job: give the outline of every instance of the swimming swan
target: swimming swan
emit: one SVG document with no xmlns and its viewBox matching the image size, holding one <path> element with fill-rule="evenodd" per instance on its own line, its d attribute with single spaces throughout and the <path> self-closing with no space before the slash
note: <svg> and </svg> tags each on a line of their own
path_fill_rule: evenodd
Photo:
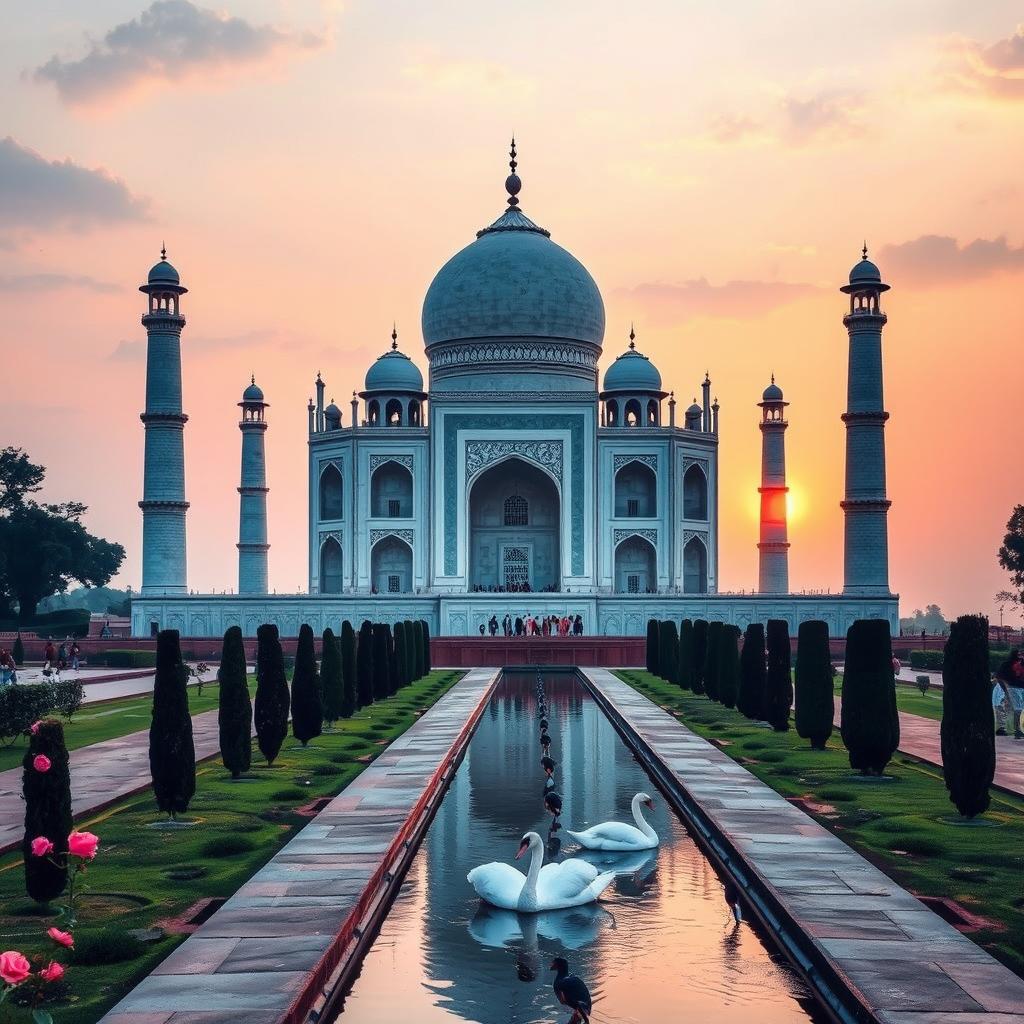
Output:
<svg viewBox="0 0 1024 1024">
<path fill-rule="evenodd" d="M 537 832 L 528 832 L 522 838 L 516 856 L 517 860 L 529 849 L 531 856 L 529 870 L 526 875 L 512 866 L 499 862 L 480 865 L 469 872 L 467 879 L 481 898 L 498 908 L 530 913 L 578 906 L 595 901 L 616 876 L 614 872 L 599 873 L 595 867 L 582 861 L 572 860 L 542 866 L 543 856 L 543 841 Z"/>
<path fill-rule="evenodd" d="M 640 809 L 641 803 L 653 810 L 653 801 L 647 793 L 638 793 L 632 798 L 631 807 L 636 826 L 616 821 L 601 823 L 581 832 L 567 831 L 567 835 L 587 849 L 625 852 L 656 848 L 659 843 L 658 835 L 644 818 Z"/>
</svg>

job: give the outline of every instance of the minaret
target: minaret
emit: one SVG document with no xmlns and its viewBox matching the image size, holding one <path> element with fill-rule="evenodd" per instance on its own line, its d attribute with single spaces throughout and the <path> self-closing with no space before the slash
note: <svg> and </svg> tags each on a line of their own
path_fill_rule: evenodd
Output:
<svg viewBox="0 0 1024 1024">
<path fill-rule="evenodd" d="M 180 339 L 186 320 L 179 312 L 179 297 L 188 290 L 181 285 L 178 273 L 166 259 L 166 248 L 161 248 L 161 259 L 149 272 L 147 283 L 139 289 L 149 297 L 148 312 L 141 318 L 147 332 L 146 403 L 141 419 L 145 428 L 144 493 L 139 505 L 143 513 L 143 538 L 142 595 L 183 595 L 187 593 L 186 558 L 186 513 L 189 505 L 185 498 L 183 432 L 187 417 L 182 411 Z"/>
<path fill-rule="evenodd" d="M 843 321 L 849 332 L 848 392 L 847 411 L 842 418 L 846 426 L 846 471 L 845 498 L 841 505 L 845 515 L 844 552 L 844 595 L 889 595 L 887 517 L 890 504 L 886 496 L 884 426 L 888 416 L 883 407 L 882 330 L 888 318 L 880 309 L 880 295 L 890 287 L 882 282 L 879 268 L 868 259 L 865 244 L 861 260 L 850 272 L 849 283 L 840 289 L 850 296 L 850 309 Z"/>
<path fill-rule="evenodd" d="M 710 400 L 711 382 L 709 374 L 706 370 L 705 378 L 702 384 L 702 426 L 704 432 L 711 432 L 712 428 L 711 421 L 711 411 Z"/>
<path fill-rule="evenodd" d="M 783 392 L 776 384 L 772 374 L 771 383 L 764 391 L 759 406 L 762 410 L 760 429 L 762 433 L 762 453 L 760 525 L 759 552 L 759 593 L 789 593 L 788 565 L 787 496 L 784 435 L 788 424 L 783 410 L 789 404 L 783 400 Z"/>
<path fill-rule="evenodd" d="M 239 426 L 242 433 L 241 462 L 239 541 L 237 545 L 239 554 L 238 594 L 268 594 L 267 496 L 265 450 L 264 438 L 267 427 L 264 411 L 267 407 L 262 390 L 255 383 L 254 375 L 241 400 L 242 417 Z"/>
</svg>

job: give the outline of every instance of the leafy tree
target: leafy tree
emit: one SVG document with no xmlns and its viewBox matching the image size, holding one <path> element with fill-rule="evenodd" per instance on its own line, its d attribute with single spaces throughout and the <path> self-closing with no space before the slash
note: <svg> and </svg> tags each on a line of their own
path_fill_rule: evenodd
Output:
<svg viewBox="0 0 1024 1024">
<path fill-rule="evenodd" d="M 186 810 L 195 791 L 196 781 L 195 755 L 191 716 L 189 710 L 187 690 L 188 673 L 181 656 L 178 630 L 163 630 L 158 633 L 152 708 L 152 718 L 149 736 L 149 759 L 155 799 L 158 807 L 173 818 Z"/>
<path fill-rule="evenodd" d="M 30 737 L 28 749 L 23 759 L 23 796 L 25 803 L 25 830 L 22 847 L 27 895 L 38 902 L 49 903 L 64 891 L 67 881 L 66 857 L 68 850 L 68 837 L 72 829 L 72 820 L 69 760 L 61 723 L 54 719 L 43 719 Z M 31 849 L 32 840 L 41 837 L 55 844 L 50 856 L 34 856 Z M 48 758 L 49 766 L 44 772 L 36 767 L 36 757 Z"/>
<path fill-rule="evenodd" d="M 705 694 L 704 677 L 704 671 L 708 639 L 708 631 L 709 625 L 707 621 L 702 619 L 696 619 L 693 624 L 692 663 L 693 667 L 691 677 L 692 689 L 695 694 Z"/>
<path fill-rule="evenodd" d="M 344 698 L 345 699 L 341 647 L 332 630 L 328 627 L 323 633 L 320 678 L 324 720 L 330 725 L 343 716 Z M 294 700 L 294 679 L 293 681 L 293 702 Z"/>
<path fill-rule="evenodd" d="M 429 674 L 432 670 L 430 643 L 430 636 L 429 625 L 426 620 L 422 620 L 423 640 L 423 675 Z"/>
<path fill-rule="evenodd" d="M 949 623 L 942 614 L 940 607 L 936 604 L 929 604 L 923 609 L 915 609 L 910 617 L 901 619 L 900 624 L 901 629 L 912 634 L 919 634 L 922 630 L 929 634 L 945 635 L 949 630 Z"/>
<path fill-rule="evenodd" d="M 765 627 L 760 623 L 750 623 L 746 629 L 740 659 L 740 681 L 737 699 L 737 707 L 744 716 L 756 722 L 765 719 L 763 706 L 766 681 Z"/>
<path fill-rule="evenodd" d="M 672 683 L 678 683 L 678 653 L 679 641 L 677 629 L 674 621 L 667 620 L 659 623 L 659 634 L 660 648 L 658 657 L 661 677 Z"/>
<path fill-rule="evenodd" d="M 293 735 L 305 746 L 315 737 L 321 735 L 323 720 L 323 708 L 315 652 L 315 642 L 312 627 L 305 623 L 300 626 L 291 689 L 291 714 Z"/>
<path fill-rule="evenodd" d="M 648 620 L 647 629 L 646 658 L 646 670 L 653 675 L 660 676 L 659 656 L 660 652 L 660 631 L 658 621 L 652 618 Z"/>
<path fill-rule="evenodd" d="M 356 637 L 350 620 L 344 620 L 341 629 L 341 640 L 340 644 L 341 654 L 342 696 L 340 714 L 341 718 L 350 718 L 354 713 L 357 707 Z"/>
<path fill-rule="evenodd" d="M 289 693 L 284 666 L 284 660 L 277 626 L 273 624 L 262 624 L 257 631 L 257 684 L 254 713 L 258 745 L 269 765 L 274 763 L 288 730 Z"/>
<path fill-rule="evenodd" d="M 1015 589 L 1019 595 L 1024 596 L 1024 505 L 1015 505 L 1006 526 L 1006 531 L 1003 542 L 998 551 L 999 564 L 1009 573 Z"/>
<path fill-rule="evenodd" d="M 713 621 L 708 624 L 703 675 L 704 691 L 709 698 L 717 702 L 720 698 L 718 691 L 718 667 L 721 650 L 721 634 L 724 624 L 720 621 Z"/>
<path fill-rule="evenodd" d="M 988 620 L 981 616 L 961 616 L 952 625 L 945 651 L 943 670 L 943 713 L 941 725 L 941 749 L 945 782 L 951 800 L 963 816 L 973 818 L 987 810 L 990 803 L 989 789 L 993 781 L 996 759 L 989 665 Z"/>
<path fill-rule="evenodd" d="M 40 491 L 46 470 L 42 465 L 32 464 L 22 449 L 7 447 L 0 450 L 0 514 L 11 512 L 25 504 L 25 495 Z"/>
<path fill-rule="evenodd" d="M 399 687 L 407 685 L 409 678 L 409 666 L 407 658 L 406 629 L 405 622 L 401 621 L 395 624 L 394 640 L 396 660 L 396 672 Z"/>
<path fill-rule="evenodd" d="M 793 698 L 793 691 L 791 671 L 791 648 L 787 621 L 779 619 L 772 619 L 767 622 L 766 634 L 767 652 L 767 670 L 763 704 L 765 720 L 769 722 L 775 731 L 788 731 L 790 714 Z"/>
<path fill-rule="evenodd" d="M 221 660 L 217 675 L 219 686 L 219 704 L 218 717 L 220 750 L 223 764 L 235 780 L 251 766 L 252 705 L 248 688 L 245 650 L 240 626 L 232 626 L 226 631 L 223 642 Z"/>
<path fill-rule="evenodd" d="M 900 729 L 896 702 L 889 623 L 884 619 L 857 620 L 848 630 L 842 688 L 841 735 L 848 752 L 851 767 L 865 775 L 881 775 L 899 744 Z"/>
<path fill-rule="evenodd" d="M 374 702 L 374 658 L 373 627 L 369 620 L 364 620 L 360 628 L 356 656 L 357 702 L 359 707 L 366 707 Z"/>
<path fill-rule="evenodd" d="M 390 688 L 390 660 L 392 652 L 392 639 L 389 625 L 378 623 L 372 626 L 373 666 L 373 695 L 375 701 L 384 700 L 389 696 Z"/>
<path fill-rule="evenodd" d="M 694 641 L 693 622 L 689 619 L 683 619 L 680 624 L 679 631 L 679 640 L 677 660 L 677 681 L 682 690 L 691 690 L 693 685 L 693 645 Z"/>
<path fill-rule="evenodd" d="M 833 730 L 834 712 L 834 689 L 827 622 L 822 621 L 804 621 L 799 625 L 795 673 L 795 725 L 798 736 L 809 740 L 813 749 L 824 750 Z"/>
<path fill-rule="evenodd" d="M 719 641 L 720 645 L 717 663 L 717 686 L 718 698 L 724 707 L 735 708 L 738 691 L 740 670 L 738 644 L 740 633 L 738 626 L 725 623 L 721 628 Z"/>
</svg>

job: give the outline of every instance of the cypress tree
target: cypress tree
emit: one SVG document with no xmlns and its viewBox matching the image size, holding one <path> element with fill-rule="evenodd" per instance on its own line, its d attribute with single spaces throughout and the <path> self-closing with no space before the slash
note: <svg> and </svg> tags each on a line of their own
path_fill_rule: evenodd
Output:
<svg viewBox="0 0 1024 1024">
<path fill-rule="evenodd" d="M 720 621 L 713 621 L 708 624 L 707 630 L 705 656 L 703 675 L 704 691 L 711 700 L 720 701 L 718 690 L 718 667 L 721 650 L 721 634 L 724 624 Z"/>
<path fill-rule="evenodd" d="M 828 625 L 823 621 L 805 621 L 799 625 L 795 675 L 795 725 L 798 736 L 809 740 L 813 749 L 823 750 L 833 730 L 834 710 L 834 690 L 830 655 Z"/>
<path fill-rule="evenodd" d="M 66 887 L 68 873 L 65 864 L 72 821 L 69 761 L 65 744 L 62 724 L 56 719 L 43 719 L 29 736 L 28 749 L 23 759 L 23 796 L 25 803 L 25 832 L 22 846 L 26 891 L 29 897 L 41 903 L 48 903 L 60 895 Z M 55 845 L 50 856 L 33 856 L 30 843 L 39 836 L 48 839 Z M 49 759 L 50 764 L 46 772 L 35 768 L 35 758 L 41 755 Z"/>
<path fill-rule="evenodd" d="M 767 622 L 766 634 L 767 648 L 767 670 L 763 706 L 765 720 L 769 722 L 775 731 L 788 731 L 790 711 L 792 705 L 793 693 L 791 670 L 791 648 L 787 621 L 779 619 L 772 619 Z"/>
<path fill-rule="evenodd" d="M 349 718 L 354 714 L 358 704 L 357 683 L 356 636 L 350 620 L 343 620 L 341 628 L 340 653 L 341 657 L 342 699 L 339 713 L 341 718 Z"/>
<path fill-rule="evenodd" d="M 257 631 L 257 686 L 255 700 L 254 717 L 259 749 L 270 765 L 277 756 L 288 731 L 289 694 L 278 627 L 272 624 L 262 624 Z"/>
<path fill-rule="evenodd" d="M 423 674 L 428 675 L 432 670 L 430 643 L 430 636 L 429 625 L 426 620 L 422 620 L 423 644 Z"/>
<path fill-rule="evenodd" d="M 659 628 L 660 640 L 659 662 L 662 678 L 673 684 L 678 684 L 678 655 L 679 641 L 677 629 L 674 621 L 669 620 L 660 622 Z"/>
<path fill-rule="evenodd" d="M 706 657 L 708 622 L 702 619 L 696 619 L 693 624 L 692 665 L 691 681 L 692 689 L 695 694 L 705 694 L 704 679 L 704 666 Z"/>
<path fill-rule="evenodd" d="M 416 667 L 416 654 L 414 628 L 412 620 L 403 620 L 406 669 L 404 677 L 400 683 L 403 688 L 418 678 Z"/>
<path fill-rule="evenodd" d="M 240 627 L 232 626 L 225 633 L 223 642 L 221 660 L 217 675 L 219 686 L 218 724 L 221 756 L 224 766 L 235 780 L 250 769 L 252 746 L 251 742 L 252 704 L 248 689 L 244 643 Z"/>
<path fill-rule="evenodd" d="M 149 735 L 149 758 L 154 794 L 158 808 L 173 817 L 186 811 L 195 790 L 195 752 L 187 692 L 188 672 L 181 658 L 178 630 L 163 630 L 158 633 L 151 724 Z"/>
<path fill-rule="evenodd" d="M 763 701 L 766 682 L 765 627 L 760 623 L 750 623 L 746 630 L 740 658 L 740 681 L 736 707 L 749 719 L 759 721 L 764 719 Z"/>
<path fill-rule="evenodd" d="M 18 668 L 24 664 L 24 647 L 22 639 L 19 632 L 16 637 L 12 647 L 12 658 Z"/>
<path fill-rule="evenodd" d="M 952 802 L 963 816 L 973 818 L 988 809 L 990 802 L 989 788 L 993 780 L 996 760 L 989 663 L 988 620 L 981 616 L 961 616 L 952 624 L 945 650 L 943 669 L 943 713 L 941 727 L 941 744 L 945 781 Z"/>
<path fill-rule="evenodd" d="M 679 631 L 679 640 L 677 662 L 677 681 L 682 690 L 693 690 L 693 645 L 694 641 L 693 624 L 690 619 L 683 619 L 680 624 Z"/>
<path fill-rule="evenodd" d="M 342 667 L 342 657 L 340 644 L 329 626 L 323 633 L 320 673 L 320 682 L 323 705 L 323 717 L 330 727 L 338 719 L 344 717 L 345 694 Z M 293 681 L 293 703 L 294 701 L 294 679 Z"/>
<path fill-rule="evenodd" d="M 424 666 L 424 656 L 423 620 L 416 620 L 413 624 L 413 632 L 412 636 L 415 655 L 415 680 L 419 680 L 425 675 Z"/>
<path fill-rule="evenodd" d="M 374 657 L 373 628 L 369 620 L 364 620 L 360 627 L 356 652 L 357 703 L 360 708 L 368 706 L 374 702 Z"/>
<path fill-rule="evenodd" d="M 406 630 L 405 622 L 396 622 L 394 635 L 396 659 L 396 671 L 399 687 L 407 685 L 409 669 L 407 657 Z"/>
<path fill-rule="evenodd" d="M 291 687 L 291 715 L 293 736 L 306 746 L 310 740 L 322 734 L 323 711 L 319 676 L 317 670 L 314 635 L 311 626 L 305 623 L 300 627 Z"/>
<path fill-rule="evenodd" d="M 899 724 L 896 702 L 889 623 L 884 619 L 857 620 L 848 630 L 842 690 L 841 735 L 848 752 L 851 767 L 865 775 L 881 775 L 899 744 Z"/>
<path fill-rule="evenodd" d="M 386 699 L 389 694 L 391 682 L 391 667 L 390 663 L 392 651 L 390 628 L 384 624 L 376 623 L 372 627 L 373 671 L 373 696 L 375 701 Z"/>
<path fill-rule="evenodd" d="M 646 656 L 646 670 L 654 676 L 660 675 L 659 666 L 660 640 L 660 631 L 658 621 L 652 618 L 648 620 L 647 629 Z"/>
<path fill-rule="evenodd" d="M 739 658 L 738 643 L 740 632 L 736 625 L 724 624 L 720 633 L 720 646 L 717 669 L 718 673 L 717 687 L 718 698 L 724 707 L 735 708 L 739 685 Z"/>
</svg>

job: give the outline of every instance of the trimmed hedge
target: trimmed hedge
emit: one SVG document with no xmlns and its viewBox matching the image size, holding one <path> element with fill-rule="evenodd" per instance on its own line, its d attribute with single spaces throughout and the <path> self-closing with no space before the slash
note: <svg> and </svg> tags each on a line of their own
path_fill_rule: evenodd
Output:
<svg viewBox="0 0 1024 1024">
<path fill-rule="evenodd" d="M 677 683 L 682 690 L 692 690 L 694 673 L 693 654 L 694 635 L 693 622 L 689 619 L 683 619 L 680 624 L 679 631 L 679 639 L 677 663 Z"/>
<path fill-rule="evenodd" d="M 222 762 L 233 778 L 237 778 L 251 767 L 251 747 L 252 705 L 248 689 L 246 660 L 241 627 L 233 626 L 226 631 L 223 642 L 221 660 L 217 675 L 219 686 L 219 700 L 218 715 L 219 739 Z"/>
<path fill-rule="evenodd" d="M 341 718 L 350 718 L 354 713 L 357 707 L 356 641 L 356 636 L 350 620 L 343 620 L 341 628 L 340 646 L 341 660 L 342 696 L 340 711 Z"/>
<path fill-rule="evenodd" d="M 322 637 L 322 649 L 320 669 L 320 681 L 324 721 L 329 725 L 341 717 L 344 700 L 344 692 L 341 647 L 331 628 L 329 627 L 324 630 Z"/>
<path fill-rule="evenodd" d="M 429 674 L 432 670 L 431 663 L 430 636 L 429 625 L 426 620 L 422 620 L 423 642 L 423 665 L 424 675 Z"/>
<path fill-rule="evenodd" d="M 884 618 L 855 621 L 848 631 L 842 690 L 841 731 L 843 742 L 848 751 L 850 766 L 865 775 L 881 775 L 899 744 L 900 731 L 895 692 L 889 624 Z"/>
<path fill-rule="evenodd" d="M 767 653 L 767 671 L 763 705 L 765 720 L 769 722 L 775 731 L 788 731 L 790 714 L 793 698 L 793 689 L 791 671 L 791 649 L 787 621 L 780 619 L 772 619 L 767 622 L 766 631 Z"/>
<path fill-rule="evenodd" d="M 717 667 L 718 675 L 717 683 L 718 699 L 727 708 L 735 708 L 739 686 L 740 672 L 738 642 L 741 632 L 736 625 L 724 624 L 720 633 L 720 647 Z"/>
<path fill-rule="evenodd" d="M 799 625 L 795 675 L 795 723 L 798 736 L 809 740 L 813 749 L 823 750 L 833 730 L 834 712 L 834 690 L 830 655 L 828 625 L 823 621 L 805 621 Z"/>
<path fill-rule="evenodd" d="M 321 735 L 323 720 L 323 707 L 315 651 L 315 642 L 312 627 L 304 622 L 300 627 L 296 651 L 295 667 L 291 685 L 291 719 L 293 736 L 305 747 L 311 739 Z"/>
<path fill-rule="evenodd" d="M 100 665 L 112 668 L 152 668 L 156 666 L 156 651 L 112 649 L 89 656 L 89 664 L 96 666 Z"/>
<path fill-rule="evenodd" d="M 658 621 L 652 618 L 648 620 L 647 629 L 646 652 L 646 670 L 653 675 L 660 676 L 660 630 Z"/>
<path fill-rule="evenodd" d="M 149 734 L 149 759 L 154 795 L 158 808 L 173 817 L 186 811 L 195 791 L 196 771 L 192 724 L 188 703 L 187 686 L 188 672 L 181 658 L 178 630 L 162 630 L 157 637 L 157 664 L 154 682 L 151 726 Z"/>
<path fill-rule="evenodd" d="M 38 683 L 10 685 L 0 688 L 0 743 L 8 744 L 27 733 L 32 724 L 46 715 L 55 712 L 69 720 L 81 706 L 83 698 L 83 686 L 79 680 L 71 679 Z"/>
<path fill-rule="evenodd" d="M 374 703 L 374 659 L 373 626 L 369 620 L 364 620 L 360 627 L 356 652 L 357 707 L 361 708 Z"/>
<path fill-rule="evenodd" d="M 61 723 L 51 718 L 40 722 L 35 734 L 30 735 L 29 747 L 23 758 L 23 796 L 25 803 L 25 830 L 22 845 L 26 890 L 30 897 L 40 903 L 48 903 L 64 892 L 68 874 L 66 863 L 68 850 L 68 837 L 72 829 L 72 820 L 69 760 Z M 30 843 L 37 837 L 48 838 L 55 847 L 51 856 L 33 856 Z M 47 757 L 51 764 L 45 772 L 34 767 L 35 758 L 41 755 Z"/>
<path fill-rule="evenodd" d="M 287 734 L 290 696 L 285 673 L 284 661 L 277 625 L 263 624 L 257 628 L 257 660 L 256 664 L 257 684 L 254 709 L 254 718 L 259 749 L 270 765 L 276 758 Z"/>
<path fill-rule="evenodd" d="M 678 656 L 679 640 L 676 625 L 672 620 L 659 622 L 659 641 L 660 645 L 658 658 L 661 677 L 667 681 L 674 684 L 678 683 Z"/>
<path fill-rule="evenodd" d="M 737 698 L 737 708 L 747 718 L 756 721 L 764 720 L 764 696 L 766 681 L 766 655 L 764 626 L 760 623 L 750 623 L 746 629 L 740 662 L 740 686 Z"/>
<path fill-rule="evenodd" d="M 719 661 L 722 648 L 721 641 L 721 635 L 724 625 L 721 621 L 711 621 L 707 627 L 707 632 L 703 674 L 704 691 L 710 699 L 718 702 L 720 698 L 718 690 L 719 677 L 718 670 Z"/>
<path fill-rule="evenodd" d="M 910 668 L 919 670 L 942 671 L 944 664 L 944 651 L 934 650 L 914 650 L 909 653 Z M 990 671 L 995 672 L 1008 654 L 1008 648 L 989 649 L 987 663 Z"/>
<path fill-rule="evenodd" d="M 708 638 L 708 621 L 701 619 L 696 619 L 693 623 L 692 666 L 691 684 L 692 690 L 695 694 L 705 694 L 704 677 L 704 670 Z"/>
</svg>

